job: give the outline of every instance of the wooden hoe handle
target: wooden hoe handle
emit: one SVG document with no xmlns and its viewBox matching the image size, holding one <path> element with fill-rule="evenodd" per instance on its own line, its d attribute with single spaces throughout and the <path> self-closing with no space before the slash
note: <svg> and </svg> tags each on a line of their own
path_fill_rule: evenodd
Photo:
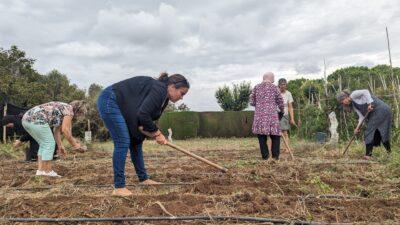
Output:
<svg viewBox="0 0 400 225">
<path fill-rule="evenodd" d="M 294 157 L 290 147 L 289 146 L 286 139 L 284 135 L 282 134 L 281 136 L 285 145 L 289 152 L 292 160 L 294 159 Z"/>
<path fill-rule="evenodd" d="M 194 158 L 207 164 L 220 170 L 225 173 L 229 170 L 204 158 L 186 150 L 179 147 L 169 142 L 168 141 L 166 145 L 167 145 L 181 152 Z"/>
<path fill-rule="evenodd" d="M 343 153 L 343 157 L 345 155 L 350 146 L 354 140 L 356 136 L 356 135 L 355 133 L 347 145 Z M 360 129 L 360 128 L 364 122 L 365 120 L 368 116 L 370 112 L 371 111 L 368 111 L 365 116 L 361 122 L 356 128 L 356 129 Z"/>
<path fill-rule="evenodd" d="M 225 168 L 208 160 L 193 153 L 187 150 L 181 148 L 169 142 L 168 142 L 165 144 L 181 152 L 198 160 L 203 162 L 220 170 L 225 173 L 229 170 Z M 143 130 L 143 127 L 139 127 L 139 130 L 144 134 L 150 137 L 151 137 L 151 133 Z"/>
</svg>

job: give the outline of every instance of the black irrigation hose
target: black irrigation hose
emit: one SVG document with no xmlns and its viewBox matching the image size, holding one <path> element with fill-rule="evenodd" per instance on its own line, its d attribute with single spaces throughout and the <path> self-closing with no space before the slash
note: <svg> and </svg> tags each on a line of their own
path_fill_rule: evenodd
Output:
<svg viewBox="0 0 400 225">
<path fill-rule="evenodd" d="M 145 184 L 128 184 L 125 186 L 130 187 L 150 187 L 169 186 L 188 186 L 196 184 L 197 183 L 162 183 L 160 184 L 147 185 Z M 10 189 L 17 190 L 42 190 L 56 188 L 63 187 L 67 187 L 69 186 L 57 186 L 47 185 L 49 186 L 35 187 L 28 187 L 12 188 Z M 107 185 L 74 185 L 69 187 L 77 188 L 88 188 L 92 187 L 99 188 L 113 188 L 113 185 L 111 184 Z"/>
<path fill-rule="evenodd" d="M 316 222 L 296 220 L 282 219 L 278 219 L 258 217 L 229 216 L 182 216 L 178 217 L 126 217 L 104 218 L 3 218 L 4 221 L 9 222 L 73 222 L 113 222 L 136 221 L 188 221 L 192 220 L 215 221 L 220 221 L 255 222 L 267 222 L 275 224 L 284 224 L 307 225 L 323 225 L 327 224 L 344 225 L 353 224 L 351 223 L 336 223 Z"/>
</svg>

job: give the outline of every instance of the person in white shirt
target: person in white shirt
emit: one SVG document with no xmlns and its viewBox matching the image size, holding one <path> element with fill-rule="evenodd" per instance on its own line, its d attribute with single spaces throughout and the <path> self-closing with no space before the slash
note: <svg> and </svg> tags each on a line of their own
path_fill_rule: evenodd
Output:
<svg viewBox="0 0 400 225">
<path fill-rule="evenodd" d="M 287 80 L 283 78 L 280 78 L 278 82 L 278 86 L 282 96 L 284 103 L 284 114 L 281 120 L 280 121 L 280 125 L 282 133 L 282 134 L 289 145 L 289 139 L 288 132 L 290 129 L 290 125 L 296 125 L 294 118 L 293 101 L 294 103 L 293 98 L 291 92 L 287 90 Z"/>
<path fill-rule="evenodd" d="M 391 150 L 390 145 L 390 136 L 392 119 L 392 115 L 390 107 L 380 99 L 370 94 L 368 90 L 364 89 L 362 90 L 354 90 L 351 94 L 347 91 L 343 91 L 337 96 L 337 100 L 342 104 L 353 109 L 358 115 L 358 125 L 360 125 L 368 112 L 369 112 L 368 116 L 365 120 L 367 124 L 367 127 L 365 132 L 364 139 L 366 147 L 366 154 L 363 159 L 369 160 L 372 156 L 372 150 L 374 146 L 378 146 L 382 143 L 389 154 Z M 355 128 L 354 133 L 356 134 L 360 133 L 360 129 Z"/>
</svg>

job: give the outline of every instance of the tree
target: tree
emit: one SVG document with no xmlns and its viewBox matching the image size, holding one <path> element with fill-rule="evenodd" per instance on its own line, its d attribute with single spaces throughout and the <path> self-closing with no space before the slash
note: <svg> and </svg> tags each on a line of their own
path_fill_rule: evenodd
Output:
<svg viewBox="0 0 400 225">
<path fill-rule="evenodd" d="M 90 99 L 94 99 L 97 100 L 97 98 L 100 93 L 103 89 L 103 87 L 102 86 L 95 83 L 94 83 L 92 84 L 91 84 L 88 90 L 88 94 Z"/>
<path fill-rule="evenodd" d="M 190 111 L 190 109 L 185 103 L 181 103 L 178 107 L 178 111 Z"/>
<path fill-rule="evenodd" d="M 249 98 L 251 91 L 250 83 L 248 82 L 243 81 L 242 83 L 238 84 L 233 84 L 233 88 L 231 89 L 226 85 L 222 86 L 224 87 L 219 87 L 215 93 L 215 97 L 217 98 L 217 101 L 221 108 L 225 111 L 241 111 L 248 107 L 249 102 Z"/>
<path fill-rule="evenodd" d="M 168 104 L 164 111 L 165 112 L 172 112 L 177 111 L 177 108 L 174 103 L 170 102 L 168 102 Z"/>
</svg>

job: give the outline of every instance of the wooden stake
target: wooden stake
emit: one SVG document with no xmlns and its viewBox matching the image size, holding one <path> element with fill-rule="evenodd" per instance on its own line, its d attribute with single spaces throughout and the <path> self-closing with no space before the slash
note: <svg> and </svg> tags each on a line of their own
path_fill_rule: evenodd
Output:
<svg viewBox="0 0 400 225">
<path fill-rule="evenodd" d="M 3 127 L 3 142 L 5 145 L 6 141 L 6 128 L 8 127 L 4 126 Z M 7 111 L 8 105 L 6 102 L 3 110 L 3 116 L 6 116 L 7 115 Z"/>
<path fill-rule="evenodd" d="M 88 126 L 88 131 L 91 131 L 91 127 L 90 120 L 89 118 L 87 122 Z"/>
</svg>

